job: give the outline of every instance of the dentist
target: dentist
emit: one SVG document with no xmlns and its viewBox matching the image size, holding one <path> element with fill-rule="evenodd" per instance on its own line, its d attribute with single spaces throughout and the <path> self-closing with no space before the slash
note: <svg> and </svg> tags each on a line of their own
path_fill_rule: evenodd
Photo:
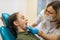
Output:
<svg viewBox="0 0 60 40">
<path fill-rule="evenodd" d="M 38 17 L 36 21 L 32 26 L 36 26 L 37 28 L 33 28 L 33 27 L 27 27 L 27 29 L 29 29 L 29 30 L 32 34 L 38 34 L 38 36 L 42 37 L 43 38 L 42 40 L 60 40 L 60 1 L 53 1 L 53 2 L 51 2 L 50 4 L 48 4 L 46 8 L 45 11 L 43 11 L 43 13 L 40 14 Z M 42 16 L 41 14 L 43 14 Z M 37 26 L 38 25 L 38 26 Z M 38 29 L 37 29 L 38 28 Z"/>
</svg>

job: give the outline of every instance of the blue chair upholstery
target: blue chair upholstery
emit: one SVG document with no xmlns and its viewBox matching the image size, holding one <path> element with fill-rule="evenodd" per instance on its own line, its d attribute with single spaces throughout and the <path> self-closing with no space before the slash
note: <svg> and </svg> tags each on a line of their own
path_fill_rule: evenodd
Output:
<svg viewBox="0 0 60 40">
<path fill-rule="evenodd" d="M 3 25 L 0 29 L 0 33 L 2 37 L 3 40 L 16 40 L 16 39 L 12 34 L 8 28 L 4 26 Z"/>
<path fill-rule="evenodd" d="M 2 17 L 4 21 L 4 22 L 6 25 L 7 27 L 8 23 L 8 19 L 10 15 L 7 13 L 2 13 Z"/>
<path fill-rule="evenodd" d="M 1 25 L 3 26 L 1 27 L 0 28 L 0 33 L 2 37 L 3 40 L 16 40 L 15 36 L 11 33 L 9 29 L 6 27 L 8 24 L 8 19 L 10 15 L 6 13 L 2 13 L 2 16 L 4 21 L 6 25 L 6 26 Z"/>
</svg>

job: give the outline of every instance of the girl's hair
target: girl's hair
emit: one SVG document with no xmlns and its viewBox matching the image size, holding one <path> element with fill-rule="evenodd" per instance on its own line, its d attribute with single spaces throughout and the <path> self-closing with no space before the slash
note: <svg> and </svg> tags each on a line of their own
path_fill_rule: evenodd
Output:
<svg viewBox="0 0 60 40">
<path fill-rule="evenodd" d="M 46 11 L 49 6 L 52 6 L 55 11 L 57 15 L 56 17 L 57 21 L 57 28 L 59 28 L 60 26 L 60 1 L 54 1 L 49 4 L 47 6 L 45 10 L 45 14 L 46 14 Z M 45 16 L 46 16 L 47 15 L 45 15 Z"/>
<path fill-rule="evenodd" d="M 18 12 L 17 12 L 13 14 L 9 17 L 8 27 L 14 36 L 17 38 L 17 29 L 15 25 L 12 23 L 17 20 L 17 16 Z"/>
</svg>

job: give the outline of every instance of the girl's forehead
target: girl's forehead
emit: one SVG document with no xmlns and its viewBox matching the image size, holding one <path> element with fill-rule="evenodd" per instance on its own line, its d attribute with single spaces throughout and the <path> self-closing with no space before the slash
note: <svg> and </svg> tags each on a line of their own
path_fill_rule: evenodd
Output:
<svg viewBox="0 0 60 40">
<path fill-rule="evenodd" d="M 17 17 L 21 17 L 25 16 L 21 13 L 17 14 Z"/>
</svg>

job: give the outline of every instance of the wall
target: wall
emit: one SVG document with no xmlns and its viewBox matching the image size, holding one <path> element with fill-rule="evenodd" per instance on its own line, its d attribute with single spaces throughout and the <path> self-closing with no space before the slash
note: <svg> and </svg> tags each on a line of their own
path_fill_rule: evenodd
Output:
<svg viewBox="0 0 60 40">
<path fill-rule="evenodd" d="M 2 12 L 13 13 L 18 11 L 22 11 L 25 15 L 26 13 L 26 0 L 0 0 L 0 17 Z"/>
<path fill-rule="evenodd" d="M 32 24 L 34 21 L 37 15 L 37 0 L 27 0 L 27 16 L 26 16 L 28 19 L 29 24 Z"/>
</svg>

